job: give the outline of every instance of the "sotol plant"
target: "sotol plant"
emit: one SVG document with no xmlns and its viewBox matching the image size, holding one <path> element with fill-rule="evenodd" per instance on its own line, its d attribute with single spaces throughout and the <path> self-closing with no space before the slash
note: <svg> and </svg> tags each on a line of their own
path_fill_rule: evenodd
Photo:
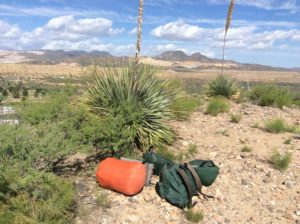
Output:
<svg viewBox="0 0 300 224">
<path fill-rule="evenodd" d="M 169 88 L 169 82 L 162 82 L 154 76 L 155 69 L 145 65 L 129 65 L 128 67 L 120 68 L 102 68 L 94 72 L 91 79 L 90 87 L 87 91 L 87 103 L 91 110 L 104 119 L 108 117 L 118 119 L 122 121 L 122 129 L 130 131 L 133 138 L 133 142 L 139 149 L 147 149 L 151 146 L 157 147 L 167 143 L 171 143 L 173 139 L 173 134 L 166 122 L 172 115 L 171 106 L 174 95 Z"/>
<path fill-rule="evenodd" d="M 143 6 L 144 0 L 140 0 L 139 3 L 139 12 L 138 21 L 137 36 L 136 49 L 135 62 L 136 66 L 139 62 L 139 58 L 141 47 L 142 30 L 142 26 L 143 12 Z"/>
<path fill-rule="evenodd" d="M 233 95 L 237 93 L 238 89 L 236 82 L 227 77 L 223 75 L 220 75 L 213 80 L 209 82 L 205 90 L 205 94 L 209 96 L 223 96 L 227 98 L 229 98 Z"/>
<path fill-rule="evenodd" d="M 230 27 L 232 18 L 232 15 L 234 7 L 234 0 L 231 0 L 228 10 L 226 22 L 225 27 L 224 34 L 223 45 L 223 49 L 222 54 L 223 52 L 222 64 L 222 68 L 221 73 L 223 76 L 224 68 L 225 52 L 226 39 L 227 33 Z"/>
</svg>

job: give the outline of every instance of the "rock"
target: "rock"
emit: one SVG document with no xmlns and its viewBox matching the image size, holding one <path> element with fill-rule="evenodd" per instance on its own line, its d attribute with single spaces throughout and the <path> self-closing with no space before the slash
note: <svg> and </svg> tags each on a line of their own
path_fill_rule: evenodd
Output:
<svg viewBox="0 0 300 224">
<path fill-rule="evenodd" d="M 138 205 L 139 201 L 140 200 L 137 200 L 135 196 L 131 197 L 127 200 L 132 203 L 137 203 Z"/>
<path fill-rule="evenodd" d="M 271 183 L 273 181 L 270 177 L 266 176 L 263 180 L 264 183 Z"/>
<path fill-rule="evenodd" d="M 284 181 L 282 184 L 286 186 L 286 188 L 291 189 L 293 187 L 294 183 L 290 181 Z"/>
<path fill-rule="evenodd" d="M 273 213 L 274 211 L 274 206 L 269 204 L 265 206 L 268 210 L 269 212 Z"/>
<path fill-rule="evenodd" d="M 241 181 L 242 186 L 243 185 L 248 185 L 249 183 L 247 180 L 243 179 Z"/>
<path fill-rule="evenodd" d="M 298 216 L 300 216 L 300 211 L 296 211 L 295 214 Z"/>
<path fill-rule="evenodd" d="M 290 220 L 294 220 L 293 216 L 290 214 L 286 214 L 282 216 L 284 217 L 283 218 Z"/>
</svg>

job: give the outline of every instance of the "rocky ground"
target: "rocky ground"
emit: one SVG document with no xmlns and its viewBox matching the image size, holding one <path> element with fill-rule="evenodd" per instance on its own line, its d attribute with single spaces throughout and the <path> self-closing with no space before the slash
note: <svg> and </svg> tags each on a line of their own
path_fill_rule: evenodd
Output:
<svg viewBox="0 0 300 224">
<path fill-rule="evenodd" d="M 300 137 L 293 133 L 273 134 L 266 132 L 261 128 L 266 120 L 279 117 L 285 119 L 289 124 L 300 125 L 300 110 L 286 108 L 282 110 L 274 108 L 264 108 L 249 104 L 239 104 L 231 103 L 230 113 L 241 114 L 242 118 L 240 123 L 231 123 L 229 114 L 223 114 L 213 117 L 204 113 L 205 105 L 197 111 L 186 121 L 181 122 L 175 121 L 170 123 L 179 137 L 173 148 L 177 151 L 187 150 L 189 144 L 196 144 L 198 152 L 192 159 L 212 159 L 220 168 L 220 173 L 216 181 L 211 187 L 202 190 L 209 195 L 215 195 L 215 198 L 208 201 L 194 197 L 194 201 L 198 202 L 193 209 L 202 211 L 204 215 L 203 223 L 211 224 L 224 223 L 234 223 L 239 224 L 243 223 L 280 224 L 300 224 Z M 188 223 L 181 210 L 169 204 L 159 197 L 155 192 L 155 184 L 158 180 L 157 176 L 153 178 L 153 185 L 147 187 L 139 194 L 133 197 L 126 197 L 117 193 L 102 189 L 98 186 L 93 177 L 76 177 L 75 183 L 77 191 L 78 204 L 76 224 L 120 223 Z M 293 152 L 293 158 L 289 167 L 284 173 L 274 169 L 268 160 L 274 149 L 284 152 Z M 241 152 L 242 147 L 246 145 L 252 148 L 252 152 Z M 285 139 L 291 139 L 290 144 L 284 144 Z"/>
</svg>

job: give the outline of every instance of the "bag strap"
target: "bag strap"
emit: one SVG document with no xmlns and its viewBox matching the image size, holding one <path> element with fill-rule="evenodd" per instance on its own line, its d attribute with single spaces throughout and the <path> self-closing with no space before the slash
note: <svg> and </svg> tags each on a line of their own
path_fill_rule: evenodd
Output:
<svg viewBox="0 0 300 224">
<path fill-rule="evenodd" d="M 198 175 L 194 168 L 189 164 L 187 163 L 185 163 L 185 167 L 189 170 L 192 175 L 197 187 L 198 197 L 200 193 L 207 201 L 208 199 L 209 198 L 214 198 L 214 196 L 207 195 L 202 192 L 202 185 L 201 180 Z"/>
<path fill-rule="evenodd" d="M 195 182 L 197 187 L 197 191 L 201 192 L 202 184 L 200 179 L 194 168 L 190 165 L 186 163 L 185 162 L 185 167 L 189 170 L 192 175 L 193 178 Z"/>
<path fill-rule="evenodd" d="M 184 171 L 184 170 L 180 168 L 178 169 L 177 170 L 178 174 L 179 174 L 183 181 L 187 189 L 188 193 L 188 202 L 189 200 L 188 204 L 189 206 L 192 205 L 192 199 L 193 195 L 194 195 L 192 186 L 190 181 L 188 177 Z"/>
</svg>

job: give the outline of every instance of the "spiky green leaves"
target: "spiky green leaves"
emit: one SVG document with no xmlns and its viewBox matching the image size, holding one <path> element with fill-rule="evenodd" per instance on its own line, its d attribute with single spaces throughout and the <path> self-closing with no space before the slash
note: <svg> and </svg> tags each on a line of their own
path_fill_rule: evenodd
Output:
<svg viewBox="0 0 300 224">
<path fill-rule="evenodd" d="M 207 96 L 223 96 L 227 98 L 228 98 L 237 93 L 238 89 L 236 82 L 228 77 L 223 75 L 219 75 L 213 80 L 209 82 L 205 90 Z"/>
<path fill-rule="evenodd" d="M 90 83 L 91 87 L 87 91 L 87 103 L 92 111 L 104 119 L 114 119 L 122 121 L 121 124 L 123 130 L 130 130 L 130 133 L 133 134 L 133 142 L 139 149 L 147 149 L 151 146 L 158 147 L 166 143 L 172 142 L 173 138 L 173 133 L 165 122 L 172 116 L 171 107 L 171 103 L 174 96 L 169 87 L 169 82 L 159 81 L 154 75 L 155 70 L 151 67 L 143 65 L 136 66 L 132 65 L 124 68 L 102 68 L 94 71 Z"/>
</svg>

